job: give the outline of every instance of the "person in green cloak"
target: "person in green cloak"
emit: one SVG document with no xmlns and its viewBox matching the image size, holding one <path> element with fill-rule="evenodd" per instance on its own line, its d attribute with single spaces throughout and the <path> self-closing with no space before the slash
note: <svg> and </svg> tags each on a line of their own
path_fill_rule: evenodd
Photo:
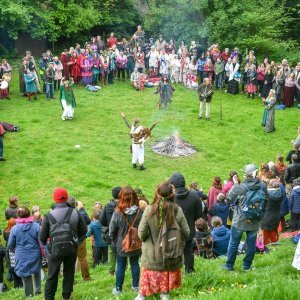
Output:
<svg viewBox="0 0 300 300">
<path fill-rule="evenodd" d="M 74 112 L 74 108 L 76 107 L 76 103 L 73 91 L 74 82 L 72 77 L 71 79 L 70 77 L 70 81 L 65 80 L 64 76 L 61 81 L 60 92 L 60 100 L 63 111 L 63 113 L 61 117 L 63 121 L 66 120 L 70 120 L 73 118 Z"/>
</svg>

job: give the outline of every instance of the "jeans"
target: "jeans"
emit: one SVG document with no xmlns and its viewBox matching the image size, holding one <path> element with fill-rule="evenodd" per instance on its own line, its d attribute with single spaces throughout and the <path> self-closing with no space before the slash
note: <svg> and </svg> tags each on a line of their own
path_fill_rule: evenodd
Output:
<svg viewBox="0 0 300 300">
<path fill-rule="evenodd" d="M 184 257 L 185 273 L 191 273 L 195 272 L 194 267 L 194 261 L 193 244 L 193 240 L 188 240 L 190 241 L 186 241 L 184 249 Z"/>
<path fill-rule="evenodd" d="M 291 226 L 293 231 L 299 230 L 300 228 L 300 214 L 296 214 L 292 212 L 291 213 Z"/>
<path fill-rule="evenodd" d="M 0 158 L 4 157 L 3 156 L 3 138 L 4 137 L 0 136 Z"/>
<path fill-rule="evenodd" d="M 104 264 L 107 263 L 108 259 L 108 248 L 107 246 L 103 247 L 95 247 L 94 245 L 93 250 L 94 266 L 99 265 L 100 263 Z"/>
<path fill-rule="evenodd" d="M 22 279 L 25 292 L 25 297 L 30 297 L 41 293 L 41 273 L 39 270 L 38 272 L 26 277 L 21 277 Z"/>
<path fill-rule="evenodd" d="M 97 85 L 97 82 L 98 74 L 93 74 L 92 84 L 95 85 Z"/>
<path fill-rule="evenodd" d="M 110 70 L 108 74 L 108 83 L 111 84 L 113 83 L 114 74 L 114 70 Z"/>
<path fill-rule="evenodd" d="M 116 267 L 116 249 L 110 245 L 109 248 L 109 272 L 111 273 L 113 272 L 114 274 Z"/>
<path fill-rule="evenodd" d="M 49 98 L 53 98 L 54 84 L 55 83 L 46 83 L 46 98 L 49 99 Z"/>
<path fill-rule="evenodd" d="M 116 288 L 118 291 L 122 291 L 122 287 L 124 282 L 125 273 L 127 262 L 127 257 L 124 257 L 117 255 L 117 262 L 116 283 Z M 140 269 L 139 264 L 139 255 L 135 256 L 128 257 L 130 262 L 132 277 L 132 285 L 134 288 L 138 288 L 139 284 Z"/>
<path fill-rule="evenodd" d="M 251 231 L 246 231 L 238 229 L 232 225 L 231 229 L 231 233 L 230 240 L 228 248 L 226 264 L 226 268 L 230 269 L 228 270 L 233 270 L 237 254 L 237 252 L 243 233 L 246 232 L 246 252 L 245 256 L 243 260 L 243 268 L 248 271 L 251 267 L 256 251 L 256 245 L 257 231 L 259 230 Z"/>
<path fill-rule="evenodd" d="M 63 299 L 69 299 L 73 291 L 74 277 L 75 272 L 76 254 L 70 254 L 69 256 L 56 258 L 51 255 L 48 256 L 48 274 L 45 286 L 44 292 L 44 296 L 45 300 L 54 300 L 55 294 L 57 289 L 58 279 L 59 274 L 61 265 L 63 262 L 63 276 L 62 293 Z"/>
<path fill-rule="evenodd" d="M 216 88 L 220 88 L 222 91 L 223 87 L 223 73 L 218 73 L 220 74 L 215 74 L 215 86 Z"/>
<path fill-rule="evenodd" d="M 81 242 L 78 247 L 77 256 L 79 263 L 82 275 L 82 278 L 87 280 L 90 279 L 89 269 L 87 259 L 86 241 L 87 240 L 85 240 Z"/>
</svg>

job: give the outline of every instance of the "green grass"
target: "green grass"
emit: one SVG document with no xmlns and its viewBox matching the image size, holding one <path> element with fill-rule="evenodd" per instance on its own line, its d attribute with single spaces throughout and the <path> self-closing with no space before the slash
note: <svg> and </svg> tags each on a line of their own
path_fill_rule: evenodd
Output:
<svg viewBox="0 0 300 300">
<path fill-rule="evenodd" d="M 173 172 L 178 171 L 183 172 L 187 183 L 197 181 L 207 193 L 214 176 L 221 176 L 222 180 L 227 179 L 230 170 L 240 171 L 245 164 L 253 162 L 257 164 L 275 159 L 278 153 L 286 154 L 290 149 L 290 140 L 295 137 L 299 121 L 299 111 L 295 108 L 276 112 L 275 121 L 276 129 L 274 133 L 266 134 L 260 126 L 264 106 L 259 99 L 249 100 L 243 95 L 234 96 L 216 92 L 211 105 L 211 118 L 209 122 L 197 119 L 199 102 L 196 92 L 177 86 L 173 101 L 168 110 L 156 110 L 158 96 L 153 94 L 154 89 L 146 89 L 141 92 L 134 91 L 127 82 L 118 82 L 96 93 L 90 93 L 82 88 L 76 88 L 75 93 L 78 106 L 73 121 L 61 121 L 61 107 L 58 99 L 46 103 L 45 95 L 39 95 L 38 101 L 31 103 L 17 93 L 18 81 L 15 77 L 11 89 L 11 100 L 0 101 L 0 120 L 20 125 L 20 133 L 7 133 L 4 140 L 6 162 L 0 164 L 0 209 L 4 212 L 9 196 L 16 194 L 20 197 L 20 203 L 30 205 L 39 204 L 45 214 L 51 205 L 53 188 L 60 186 L 67 188 L 70 194 L 81 200 L 89 213 L 94 202 L 99 200 L 105 204 L 111 197 L 111 188 L 117 185 L 129 185 L 142 188 L 150 202 L 153 197 L 155 186 L 163 180 L 168 179 Z M 257 271 L 247 274 L 241 271 L 241 257 L 237 262 L 237 272 L 231 274 L 221 271 L 222 259 L 211 261 L 197 260 L 196 264 L 197 274 L 184 277 L 182 289 L 172 293 L 175 299 L 200 299 L 204 298 L 221 299 L 294 299 L 298 294 L 299 277 L 291 266 L 294 249 L 290 242 L 286 242 L 267 255 L 257 256 L 254 263 Z M 139 116 L 143 125 L 150 126 L 155 120 L 159 122 L 146 146 L 145 153 L 147 170 L 143 172 L 131 169 L 130 141 L 127 129 L 120 116 L 122 110 L 129 119 Z M 77 275 L 73 299 L 112 299 L 111 292 L 114 285 L 114 279 L 107 276 L 107 267 L 99 267 L 91 271 L 93 281 L 86 283 Z M 176 129 L 184 139 L 197 147 L 198 153 L 190 158 L 176 159 L 160 156 L 152 152 L 150 144 L 173 133 Z M 133 299 L 135 294 L 130 292 L 130 274 L 127 272 L 123 299 Z M 23 295 L 23 291 L 10 290 L 2 299 L 20 299 Z M 219 108 L 221 98 L 223 103 L 223 123 L 219 118 Z M 0 222 L 4 226 L 4 218 L 2 212 Z M 80 150 L 74 147 L 81 144 Z M 57 294 L 59 300 L 61 287 Z"/>
</svg>

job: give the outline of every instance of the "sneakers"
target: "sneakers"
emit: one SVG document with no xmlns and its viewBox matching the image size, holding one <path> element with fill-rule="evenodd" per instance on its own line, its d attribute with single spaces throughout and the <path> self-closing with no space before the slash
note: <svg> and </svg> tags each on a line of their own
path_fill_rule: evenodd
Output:
<svg viewBox="0 0 300 300">
<path fill-rule="evenodd" d="M 2 157 L 0 157 L 0 161 L 5 161 L 7 160 Z"/>
<path fill-rule="evenodd" d="M 140 165 L 140 170 L 142 171 L 147 169 L 142 165 Z"/>
<path fill-rule="evenodd" d="M 132 285 L 131 289 L 132 291 L 137 292 L 139 291 L 139 287 L 133 287 Z"/>
<path fill-rule="evenodd" d="M 169 299 L 169 295 L 167 294 L 162 294 L 164 293 L 160 294 L 160 299 L 163 300 L 168 300 Z"/>
<path fill-rule="evenodd" d="M 119 289 L 115 288 L 112 290 L 112 294 L 114 295 L 118 295 L 122 294 L 122 290 L 121 292 Z"/>
<path fill-rule="evenodd" d="M 250 272 L 255 270 L 255 268 L 253 267 L 249 267 L 251 268 L 244 268 L 245 273 L 246 272 Z"/>
<path fill-rule="evenodd" d="M 223 264 L 222 269 L 227 271 L 232 272 L 234 271 L 233 267 L 229 267 L 225 265 L 224 266 Z"/>
<path fill-rule="evenodd" d="M 67 119 L 63 116 L 61 117 L 64 122 L 65 120 Z"/>
</svg>

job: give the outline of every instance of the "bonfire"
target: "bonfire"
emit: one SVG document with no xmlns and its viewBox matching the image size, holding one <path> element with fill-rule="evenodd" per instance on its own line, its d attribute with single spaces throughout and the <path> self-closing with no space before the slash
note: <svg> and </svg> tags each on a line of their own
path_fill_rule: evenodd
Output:
<svg viewBox="0 0 300 300">
<path fill-rule="evenodd" d="M 196 153 L 197 152 L 195 147 L 183 139 L 179 137 L 178 132 L 175 132 L 175 133 L 161 141 L 156 142 L 152 147 L 152 150 L 158 154 L 173 157 L 181 157 L 190 156 Z"/>
</svg>

